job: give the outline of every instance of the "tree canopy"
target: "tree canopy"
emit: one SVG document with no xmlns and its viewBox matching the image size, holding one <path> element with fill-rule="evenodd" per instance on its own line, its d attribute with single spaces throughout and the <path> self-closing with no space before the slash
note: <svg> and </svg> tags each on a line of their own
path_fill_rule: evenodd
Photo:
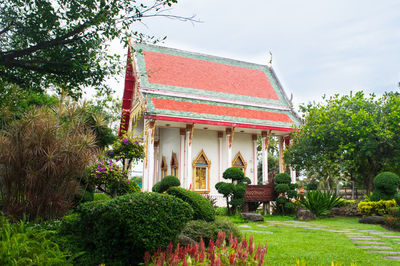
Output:
<svg viewBox="0 0 400 266">
<path fill-rule="evenodd" d="M 169 0 L 140 1 L 132 0 L 43 0 L 39 1 L 23 0 L 5 0 L 0 2 L 0 90 L 6 90 L 5 84 L 15 84 L 22 88 L 31 90 L 40 91 L 53 87 L 60 88 L 71 96 L 80 97 L 83 87 L 94 87 L 98 89 L 107 89 L 104 82 L 106 78 L 118 72 L 118 57 L 107 54 L 107 46 L 113 38 L 130 37 L 140 41 L 147 37 L 155 41 L 155 39 L 142 33 L 130 31 L 130 25 L 147 17 L 157 16 L 170 16 L 160 13 L 178 0 Z"/>
<path fill-rule="evenodd" d="M 305 125 L 294 135 L 294 144 L 285 152 L 285 162 L 293 166 L 298 170 L 305 170 L 310 173 L 324 177 L 329 176 L 333 177 L 346 176 L 356 181 L 364 184 L 368 191 L 372 190 L 374 177 L 383 170 L 391 170 L 398 173 L 400 158 L 400 97 L 394 94 L 387 94 L 380 98 L 373 95 L 366 97 L 362 91 L 357 93 L 344 96 L 336 95 L 330 98 L 325 98 L 323 104 L 311 104 L 301 107 L 304 114 Z"/>
</svg>

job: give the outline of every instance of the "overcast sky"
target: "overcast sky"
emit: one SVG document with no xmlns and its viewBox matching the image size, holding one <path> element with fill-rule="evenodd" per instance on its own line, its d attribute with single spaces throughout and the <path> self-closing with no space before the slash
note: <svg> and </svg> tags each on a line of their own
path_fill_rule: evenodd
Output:
<svg viewBox="0 0 400 266">
<path fill-rule="evenodd" d="M 311 101 L 321 101 L 323 95 L 346 94 L 352 91 L 363 90 L 368 93 L 373 92 L 379 95 L 386 91 L 398 90 L 400 78 L 400 0 L 364 1 L 339 0 L 333 1 L 290 1 L 286 0 L 278 1 L 256 0 L 241 1 L 235 0 L 181 0 L 171 9 L 170 14 L 185 16 L 195 15 L 202 23 L 192 23 L 162 18 L 151 18 L 145 21 L 147 25 L 134 24 L 133 29 L 157 36 L 167 36 L 167 40 L 160 45 L 267 65 L 270 49 L 273 54 L 273 66 L 288 95 L 293 93 L 294 105 Z M 122 95 L 123 83 L 118 83 L 117 94 Z"/>
</svg>

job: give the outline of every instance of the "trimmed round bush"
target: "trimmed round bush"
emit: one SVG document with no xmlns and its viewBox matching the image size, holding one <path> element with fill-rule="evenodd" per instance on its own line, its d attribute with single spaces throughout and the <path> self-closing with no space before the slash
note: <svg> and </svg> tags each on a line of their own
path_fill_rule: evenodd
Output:
<svg viewBox="0 0 400 266">
<path fill-rule="evenodd" d="M 160 186 L 159 193 L 162 193 L 166 191 L 171 187 L 178 187 L 180 186 L 180 182 L 178 178 L 176 176 L 168 175 L 170 176 L 165 176 L 160 182 Z"/>
<path fill-rule="evenodd" d="M 285 204 L 287 201 L 288 200 L 284 197 L 281 196 L 277 198 L 276 201 L 278 204 Z"/>
<path fill-rule="evenodd" d="M 243 171 L 240 169 L 236 167 L 231 167 L 227 169 L 223 172 L 223 178 L 226 179 L 230 179 L 234 181 L 240 181 L 244 180 L 245 177 Z"/>
<path fill-rule="evenodd" d="M 111 199 L 112 198 L 108 195 L 104 193 L 94 193 L 94 197 L 93 201 L 107 201 Z"/>
<path fill-rule="evenodd" d="M 130 180 L 125 180 L 127 181 L 120 182 L 119 185 L 118 191 L 118 195 L 122 195 L 127 194 L 141 192 L 141 189 L 139 185 L 134 181 Z"/>
<path fill-rule="evenodd" d="M 290 198 L 294 198 L 297 197 L 298 194 L 296 190 L 290 190 L 286 193 L 288 193 L 288 197 Z"/>
<path fill-rule="evenodd" d="M 371 195 L 371 200 L 375 201 L 384 200 L 390 200 L 394 198 L 398 188 L 400 184 L 400 180 L 399 176 L 394 173 L 390 172 L 383 172 L 379 174 L 374 178 L 374 189 L 372 197 Z"/>
<path fill-rule="evenodd" d="M 240 231 L 236 225 L 231 221 L 223 217 L 217 217 L 214 222 L 207 222 L 203 220 L 195 220 L 188 222 L 182 232 L 183 235 L 187 236 L 196 241 L 199 242 L 202 237 L 204 242 L 207 246 L 212 237 L 215 241 L 218 236 L 218 232 L 221 230 L 225 235 L 227 241 L 231 233 L 233 238 L 237 237 L 238 241 L 240 241 L 242 237 Z"/>
<path fill-rule="evenodd" d="M 394 197 L 395 200 L 398 206 L 400 206 L 400 194 L 398 193 L 396 193 Z"/>
<path fill-rule="evenodd" d="M 152 191 L 155 192 L 161 193 L 159 192 L 161 187 L 161 182 L 157 182 L 157 184 L 156 182 L 152 188 Z"/>
<path fill-rule="evenodd" d="M 291 182 L 291 178 L 289 174 L 285 173 L 281 173 L 277 174 L 274 178 L 274 183 L 277 184 L 290 184 Z"/>
<path fill-rule="evenodd" d="M 83 249 L 94 260 L 92 264 L 97 265 L 103 263 L 110 265 L 136 265 L 141 262 L 145 251 L 154 252 L 159 247 L 166 248 L 171 241 L 176 241 L 178 235 L 185 225 L 193 216 L 193 209 L 186 203 L 180 199 L 169 195 L 154 193 L 137 193 L 133 194 L 127 194 L 108 201 L 103 201 L 91 202 L 83 204 L 78 207 L 78 212 L 80 216 L 79 222 L 80 234 L 79 238 Z"/>
<path fill-rule="evenodd" d="M 192 208 L 194 212 L 193 219 L 197 220 L 214 221 L 215 219 L 215 209 L 212 205 L 210 201 L 196 192 L 187 190 L 183 188 L 179 187 L 171 187 L 167 190 L 167 194 L 174 196 L 188 203 Z"/>
<path fill-rule="evenodd" d="M 278 194 L 283 193 L 285 193 L 289 191 L 289 185 L 287 184 L 278 184 L 276 185 L 275 186 L 275 190 Z"/>
</svg>

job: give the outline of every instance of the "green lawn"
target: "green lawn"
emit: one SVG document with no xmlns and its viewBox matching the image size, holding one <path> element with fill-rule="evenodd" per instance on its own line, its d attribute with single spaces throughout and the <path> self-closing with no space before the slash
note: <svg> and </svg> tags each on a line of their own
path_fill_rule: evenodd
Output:
<svg viewBox="0 0 400 266">
<path fill-rule="evenodd" d="M 286 225 L 269 226 L 273 223 L 272 221 L 290 222 L 294 218 L 288 217 L 266 216 L 265 222 L 253 223 L 252 222 L 246 223 L 237 216 L 230 218 L 239 225 L 247 225 L 251 228 L 246 228 L 240 227 L 241 231 L 248 236 L 253 236 L 256 243 L 268 243 L 267 265 L 295 265 L 297 260 L 308 263 L 300 265 L 331 265 L 332 261 L 338 263 L 337 265 L 370 265 L 400 265 L 400 261 L 391 261 L 382 257 L 382 254 L 376 254 L 370 253 L 356 247 L 346 235 L 319 230 L 308 229 Z M 349 229 L 387 231 L 387 230 L 378 225 L 368 225 L 358 223 L 358 218 L 327 218 L 314 221 L 302 222 L 310 228 L 321 227 L 335 229 Z M 395 251 L 400 251 L 400 245 L 389 239 L 378 237 Z M 400 236 L 400 233 L 394 232 L 392 233 Z M 267 227 L 260 227 L 256 225 L 264 225 Z"/>
</svg>

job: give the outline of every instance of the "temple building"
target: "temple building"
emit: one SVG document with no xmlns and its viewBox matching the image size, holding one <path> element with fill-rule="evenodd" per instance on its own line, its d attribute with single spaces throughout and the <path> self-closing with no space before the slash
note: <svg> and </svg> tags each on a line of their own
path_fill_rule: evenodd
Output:
<svg viewBox="0 0 400 266">
<path fill-rule="evenodd" d="M 142 136 L 145 146 L 145 158 L 143 164 L 143 191 L 151 191 L 153 185 L 167 175 L 174 175 L 179 178 L 182 187 L 219 198 L 222 196 L 215 190 L 215 184 L 223 180 L 222 175 L 225 169 L 234 166 L 240 168 L 251 180 L 253 184 L 257 184 L 257 165 L 258 161 L 257 138 L 262 138 L 263 183 L 268 183 L 268 165 L 267 161 L 268 143 L 271 136 L 277 136 L 279 140 L 279 170 L 284 172 L 283 155 L 284 146 L 289 145 L 291 133 L 300 122 L 271 65 L 262 65 L 157 46 L 141 44 L 135 44 L 134 49 L 130 49 L 128 56 L 121 125 L 121 132 L 132 131 L 137 135 Z M 291 171 L 292 181 L 295 182 L 295 172 Z"/>
</svg>

